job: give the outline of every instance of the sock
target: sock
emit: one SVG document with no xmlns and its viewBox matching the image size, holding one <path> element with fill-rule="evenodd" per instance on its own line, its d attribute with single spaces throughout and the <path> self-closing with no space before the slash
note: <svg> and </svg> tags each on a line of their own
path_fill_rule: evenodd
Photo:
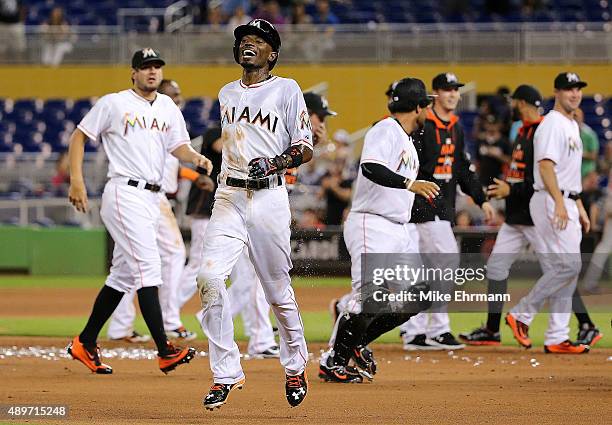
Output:
<svg viewBox="0 0 612 425">
<path fill-rule="evenodd" d="M 141 311 L 144 319 L 157 347 L 160 356 L 166 354 L 167 350 L 168 341 L 164 330 L 162 313 L 158 295 L 158 286 L 153 286 L 151 287 L 144 287 L 137 290 L 138 298 Z"/>
<path fill-rule="evenodd" d="M 95 347 L 98 335 L 104 325 L 117 307 L 122 298 L 124 293 L 105 285 L 102 288 L 98 294 L 93 306 L 93 308 L 87 323 L 85 327 L 79 336 L 79 340 L 90 350 Z"/>
<path fill-rule="evenodd" d="M 577 288 L 576 289 L 572 298 L 572 308 L 575 315 L 578 321 L 580 329 L 585 325 L 590 327 L 594 327 L 593 321 L 592 322 L 582 299 Z"/>
<path fill-rule="evenodd" d="M 487 329 L 494 333 L 499 332 L 500 325 L 504 302 L 502 301 L 490 301 L 488 304 L 488 316 L 486 325 Z M 489 279 L 488 284 L 488 294 L 507 294 L 507 279 L 501 280 L 495 280 Z"/>
</svg>

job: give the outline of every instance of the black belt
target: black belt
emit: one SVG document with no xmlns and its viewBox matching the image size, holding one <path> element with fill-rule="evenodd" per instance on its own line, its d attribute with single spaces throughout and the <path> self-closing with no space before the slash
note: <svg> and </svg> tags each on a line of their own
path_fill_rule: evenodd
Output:
<svg viewBox="0 0 612 425">
<path fill-rule="evenodd" d="M 235 187 L 243 188 L 253 190 L 266 189 L 270 187 L 270 178 L 252 179 L 240 179 L 231 177 L 227 177 L 225 182 L 228 186 Z M 279 175 L 277 175 L 277 180 L 278 186 L 282 185 L 283 181 L 282 177 Z"/>
<path fill-rule="evenodd" d="M 158 192 L 161 190 L 161 186 L 156 184 L 145 183 L 144 188 L 144 189 L 149 190 L 153 192 Z M 129 186 L 138 187 L 139 183 L 139 181 L 138 180 L 130 179 L 127 183 Z"/>
<path fill-rule="evenodd" d="M 576 200 L 580 199 L 580 194 L 575 192 L 563 190 L 561 190 L 562 196 L 569 199 L 576 201 Z M 538 192 L 541 190 L 536 190 L 534 191 Z"/>
</svg>

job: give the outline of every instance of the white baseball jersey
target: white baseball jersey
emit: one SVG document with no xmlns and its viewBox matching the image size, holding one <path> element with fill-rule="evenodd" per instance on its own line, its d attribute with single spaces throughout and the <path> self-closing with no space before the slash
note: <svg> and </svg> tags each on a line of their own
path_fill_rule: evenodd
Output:
<svg viewBox="0 0 612 425">
<path fill-rule="evenodd" d="M 263 82 L 247 86 L 239 80 L 227 84 L 220 90 L 219 97 L 220 104 L 223 147 L 222 156 L 221 176 L 229 176 L 245 179 L 248 175 L 248 164 L 252 159 L 260 157 L 272 157 L 279 155 L 292 145 L 306 145 L 312 149 L 312 137 L 309 117 L 301 89 L 295 80 L 273 76 Z"/>
<path fill-rule="evenodd" d="M 534 134 L 534 190 L 546 190 L 537 163 L 545 158 L 554 161 L 558 185 L 561 190 L 575 192 L 582 192 L 581 177 L 581 168 L 583 149 L 578 125 L 575 120 L 568 118 L 559 112 L 552 110 L 545 117 Z"/>
<path fill-rule="evenodd" d="M 396 173 L 413 180 L 417 178 L 419 165 L 418 156 L 411 137 L 407 135 L 399 123 L 393 118 L 389 117 L 379 122 L 366 133 L 360 163 L 374 163 L 383 165 Z M 415 194 L 405 189 L 390 188 L 381 186 L 364 177 L 360 167 L 353 195 L 351 212 L 376 214 L 399 223 L 409 223 Z"/>
<path fill-rule="evenodd" d="M 180 166 L 180 162 L 177 158 L 170 154 L 166 155 L 166 160 L 164 168 L 162 184 L 161 185 L 164 192 L 168 194 L 175 194 L 178 190 L 178 177 Z"/>
<path fill-rule="evenodd" d="M 109 94 L 100 98 L 79 124 L 78 128 L 90 138 L 94 140 L 100 138 L 109 160 L 108 178 L 125 177 L 145 180 L 150 183 L 161 184 L 166 156 L 181 145 L 191 143 L 182 114 L 170 97 L 158 93 L 156 99 L 151 103 L 130 89 L 115 93 Z"/>
</svg>

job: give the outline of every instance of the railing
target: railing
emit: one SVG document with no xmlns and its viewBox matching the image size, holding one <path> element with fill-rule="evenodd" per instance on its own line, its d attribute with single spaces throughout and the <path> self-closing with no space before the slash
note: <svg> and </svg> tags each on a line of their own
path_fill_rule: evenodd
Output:
<svg viewBox="0 0 612 425">
<path fill-rule="evenodd" d="M 471 62 L 534 63 L 558 62 L 567 63 L 612 63 L 612 23 L 533 23 L 511 24 L 491 23 L 467 24 L 391 24 L 320 26 L 285 26 L 280 28 L 283 42 L 282 53 L 283 63 L 412 63 L 445 62 L 456 63 Z M 229 29 L 214 30 L 206 26 L 193 27 L 174 33 L 146 33 L 126 32 L 120 27 L 73 27 L 72 51 L 66 52 L 62 64 L 126 64 L 134 50 L 146 46 L 153 46 L 162 51 L 168 62 L 176 64 L 228 64 L 233 62 L 232 52 L 233 36 Z M 42 52 L 48 45 L 48 39 L 36 26 L 27 29 L 27 47 L 25 52 L 0 55 L 0 63 L 10 64 L 25 63 L 33 64 L 40 63 Z M 0 44 L 12 41 L 0 39 Z M 124 16 L 132 13 L 126 10 Z"/>
</svg>

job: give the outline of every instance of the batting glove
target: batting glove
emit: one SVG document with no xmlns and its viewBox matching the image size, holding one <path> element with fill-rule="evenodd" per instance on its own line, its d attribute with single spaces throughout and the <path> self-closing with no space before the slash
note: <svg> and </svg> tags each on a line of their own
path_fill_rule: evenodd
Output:
<svg viewBox="0 0 612 425">
<path fill-rule="evenodd" d="M 261 157 L 252 159 L 248 164 L 249 168 L 249 178 L 262 178 L 267 177 L 273 174 L 277 174 L 282 172 L 286 167 L 285 162 L 281 156 L 277 156 L 273 158 L 265 158 Z"/>
</svg>

